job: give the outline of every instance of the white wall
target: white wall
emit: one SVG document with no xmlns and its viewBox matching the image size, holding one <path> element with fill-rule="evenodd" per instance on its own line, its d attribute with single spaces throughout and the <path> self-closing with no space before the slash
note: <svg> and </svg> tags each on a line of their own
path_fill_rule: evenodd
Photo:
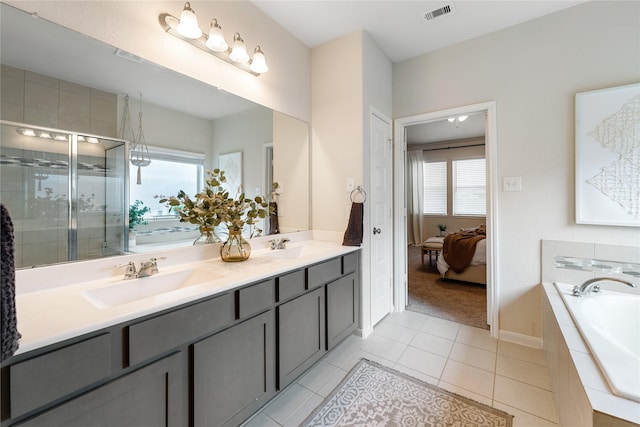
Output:
<svg viewBox="0 0 640 427">
<path fill-rule="evenodd" d="M 143 100 L 142 113 L 143 132 L 147 145 L 152 146 L 205 154 L 205 169 L 210 169 L 214 164 L 211 141 L 212 137 L 211 121 L 149 103 Z M 129 98 L 129 108 L 131 115 L 132 126 L 137 135 L 140 109 L 140 99 Z M 118 129 L 121 130 L 122 111 L 124 107 L 124 96 L 118 95 Z"/>
<path fill-rule="evenodd" d="M 263 144 L 273 142 L 273 113 L 269 108 L 257 107 L 212 121 L 212 127 L 213 163 L 215 167 L 219 167 L 218 160 L 219 155 L 240 151 L 242 155 L 242 183 L 244 191 L 247 197 L 253 198 L 258 195 L 263 195 L 266 191 L 262 189 L 263 175 Z M 259 187 L 260 193 L 255 193 Z"/>
<path fill-rule="evenodd" d="M 498 176 L 522 176 L 522 192 L 498 192 L 500 287 L 500 329 L 537 337 L 541 337 L 540 272 L 540 240 L 549 239 L 640 246 L 639 228 L 576 225 L 574 202 L 574 93 L 634 83 L 640 80 L 640 2 L 590 2 L 501 31 L 396 64 L 393 70 L 393 111 L 396 118 L 492 100 L 497 101 Z"/>
<path fill-rule="evenodd" d="M 41 17 L 127 51 L 155 63 L 248 99 L 260 104 L 308 122 L 310 118 L 310 50 L 248 1 L 191 1 L 191 6 L 197 13 L 201 29 L 207 31 L 211 19 L 215 17 L 223 28 L 227 39 L 231 40 L 234 32 L 240 32 L 247 45 L 248 50 L 252 50 L 256 44 L 260 45 L 266 56 L 270 71 L 258 77 L 245 72 L 164 32 L 158 21 L 159 14 L 166 12 L 178 17 L 184 5 L 184 1 L 27 1 L 6 1 L 6 3 L 29 12 L 36 12 Z"/>
<path fill-rule="evenodd" d="M 283 233 L 301 230 L 308 230 L 310 226 L 310 160 L 309 156 L 310 152 L 309 127 L 307 123 L 274 111 L 273 116 L 273 171 L 274 175 L 273 180 L 281 185 L 280 196 L 278 197 L 279 229 Z M 268 188 L 265 193 L 272 190 Z"/>
</svg>

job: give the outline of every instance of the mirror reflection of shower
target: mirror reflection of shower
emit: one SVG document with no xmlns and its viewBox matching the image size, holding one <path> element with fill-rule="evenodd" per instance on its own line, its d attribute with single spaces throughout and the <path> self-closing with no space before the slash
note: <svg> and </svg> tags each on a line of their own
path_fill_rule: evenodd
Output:
<svg viewBox="0 0 640 427">
<path fill-rule="evenodd" d="M 125 209 L 128 205 L 127 164 L 127 143 L 122 140 L 94 135 L 0 120 L 1 131 L 0 166 L 0 200 L 8 209 L 14 225 L 15 253 L 16 268 L 75 260 L 90 259 L 122 253 L 127 250 Z"/>
</svg>

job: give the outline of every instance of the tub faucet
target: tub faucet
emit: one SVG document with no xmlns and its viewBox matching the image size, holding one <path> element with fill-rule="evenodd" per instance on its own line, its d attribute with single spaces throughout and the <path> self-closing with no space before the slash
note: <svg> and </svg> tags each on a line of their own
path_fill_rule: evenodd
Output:
<svg viewBox="0 0 640 427">
<path fill-rule="evenodd" d="M 269 240 L 271 250 L 282 249 L 286 249 L 286 243 L 290 241 L 288 238 L 282 238 L 280 239 L 275 239 Z"/>
<path fill-rule="evenodd" d="M 141 263 L 140 267 L 136 276 L 140 278 L 142 277 L 146 277 L 154 275 L 159 273 L 157 263 L 158 259 L 166 259 L 163 257 L 158 258 L 152 258 L 148 261 Z"/>
<path fill-rule="evenodd" d="M 589 294 L 592 292 L 600 292 L 600 286 L 596 283 L 603 281 L 611 281 L 621 283 L 631 287 L 637 287 L 632 283 L 618 278 L 602 277 L 598 278 L 593 278 L 586 281 L 580 286 L 575 285 L 572 291 L 573 296 L 581 297 Z"/>
</svg>

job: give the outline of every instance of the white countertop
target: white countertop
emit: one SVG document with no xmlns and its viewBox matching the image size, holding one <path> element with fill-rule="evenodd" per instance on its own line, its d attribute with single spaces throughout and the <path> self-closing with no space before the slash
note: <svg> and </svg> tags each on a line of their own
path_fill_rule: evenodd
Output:
<svg viewBox="0 0 640 427">
<path fill-rule="evenodd" d="M 182 304 L 231 290 L 237 287 L 331 258 L 359 250 L 359 247 L 342 246 L 337 243 L 314 240 L 302 240 L 289 243 L 288 247 L 305 246 L 305 251 L 301 256 L 292 258 L 274 258 L 272 250 L 264 248 L 264 243 L 255 247 L 252 240 L 252 254 L 247 261 L 230 263 L 221 261 L 215 245 L 210 248 L 195 247 L 185 248 L 166 254 L 167 260 L 158 261 L 159 273 L 156 277 L 192 269 L 204 270 L 212 273 L 211 280 L 174 291 L 133 301 L 110 307 L 99 307 L 82 294 L 86 291 L 122 283 L 123 271 L 114 272 L 114 265 L 132 260 L 136 262 L 148 259 L 148 255 L 134 255 L 38 268 L 33 271 L 18 271 L 16 275 L 18 330 L 22 336 L 16 355 L 58 342 Z M 126 280 L 127 285 L 136 286 L 147 278 Z M 165 255 L 161 253 L 153 253 L 157 258 Z"/>
</svg>

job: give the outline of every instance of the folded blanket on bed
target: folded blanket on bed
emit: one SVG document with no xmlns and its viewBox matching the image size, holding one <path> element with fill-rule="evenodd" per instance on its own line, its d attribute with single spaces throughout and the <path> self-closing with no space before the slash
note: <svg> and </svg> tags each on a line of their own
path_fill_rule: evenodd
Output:
<svg viewBox="0 0 640 427">
<path fill-rule="evenodd" d="M 454 233 L 447 235 L 444 241 L 442 253 L 444 259 L 453 271 L 460 273 L 470 264 L 475 252 L 477 243 L 486 238 L 486 231 L 484 225 L 470 229 L 462 229 Z"/>
</svg>

